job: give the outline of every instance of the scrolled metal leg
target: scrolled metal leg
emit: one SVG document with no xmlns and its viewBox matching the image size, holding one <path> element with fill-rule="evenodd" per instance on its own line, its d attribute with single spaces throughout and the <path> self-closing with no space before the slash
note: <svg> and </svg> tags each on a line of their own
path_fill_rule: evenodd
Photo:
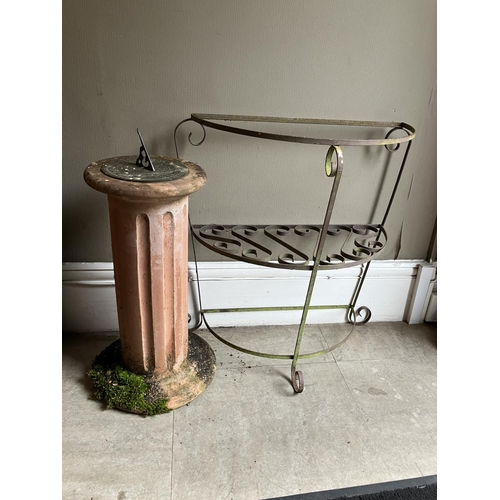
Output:
<svg viewBox="0 0 500 500">
<path fill-rule="evenodd" d="M 315 247 L 313 259 L 314 263 L 312 269 L 301 321 L 297 338 L 291 370 L 292 374 L 292 385 L 296 393 L 303 392 L 304 386 L 303 375 L 301 371 L 297 371 L 296 367 L 299 357 L 300 347 L 306 323 L 307 316 L 321 259 L 327 233 L 343 169 L 343 154 L 341 148 L 337 146 L 331 146 L 327 153 L 325 161 L 325 168 L 327 176 L 334 178 L 326 211 L 322 227 Z M 331 163 L 334 153 L 336 157 L 335 165 Z"/>
<path fill-rule="evenodd" d="M 347 315 L 347 319 L 351 324 L 355 325 L 362 325 L 367 323 L 371 318 L 372 313 L 370 309 L 366 306 L 361 306 L 355 310 L 352 306 L 348 311 Z M 358 316 L 363 316 L 364 313 L 364 318 L 360 321 L 355 318 Z"/>
<path fill-rule="evenodd" d="M 304 388 L 304 381 L 303 372 L 292 367 L 291 379 L 293 388 L 295 393 L 299 393 L 303 392 Z"/>
</svg>

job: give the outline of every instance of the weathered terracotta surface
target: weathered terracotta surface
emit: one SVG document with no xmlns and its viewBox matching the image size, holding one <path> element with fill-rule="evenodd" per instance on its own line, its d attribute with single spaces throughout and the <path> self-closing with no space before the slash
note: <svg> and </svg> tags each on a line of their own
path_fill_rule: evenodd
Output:
<svg viewBox="0 0 500 500">
<path fill-rule="evenodd" d="M 204 392 L 213 379 L 216 369 L 216 363 L 215 356 L 209 345 L 205 341 L 195 334 L 190 334 L 187 358 L 181 365 L 175 368 L 165 377 L 157 379 L 160 389 L 167 401 L 167 408 L 173 410 L 182 406 L 193 400 Z"/>
<path fill-rule="evenodd" d="M 84 174 L 85 181 L 93 188 L 108 195 L 109 210 L 120 337 L 124 364 L 135 373 L 161 376 L 178 370 L 188 356 L 188 195 L 203 187 L 206 182 L 206 174 L 199 166 L 183 160 L 190 173 L 181 179 L 168 182 L 153 183 L 131 182 L 112 178 L 102 173 L 100 167 L 107 159 L 88 166 Z"/>
</svg>

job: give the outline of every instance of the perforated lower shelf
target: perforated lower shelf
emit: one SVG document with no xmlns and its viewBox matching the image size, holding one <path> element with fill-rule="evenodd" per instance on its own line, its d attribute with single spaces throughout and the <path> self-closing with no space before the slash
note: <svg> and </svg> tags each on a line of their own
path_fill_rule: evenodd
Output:
<svg viewBox="0 0 500 500">
<path fill-rule="evenodd" d="M 313 256 L 322 225 L 218 225 L 212 224 L 200 226 L 193 226 L 193 232 L 196 239 L 206 247 L 229 258 L 263 266 L 288 269 L 309 270 L 313 269 Z M 385 229 L 381 225 L 344 224 L 329 226 L 325 242 L 319 269 L 335 269 L 355 266 L 373 259 L 386 245 L 387 237 Z"/>
</svg>

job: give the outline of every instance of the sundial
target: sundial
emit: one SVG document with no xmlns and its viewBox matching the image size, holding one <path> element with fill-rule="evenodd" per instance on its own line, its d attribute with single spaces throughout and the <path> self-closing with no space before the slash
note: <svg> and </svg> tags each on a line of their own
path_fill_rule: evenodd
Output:
<svg viewBox="0 0 500 500">
<path fill-rule="evenodd" d="M 90 187 L 108 196 L 108 209 L 120 339 L 109 346 L 95 358 L 90 375 L 98 398 L 106 401 L 108 407 L 146 415 L 165 413 L 187 404 L 205 391 L 215 374 L 215 354 L 207 342 L 189 330 L 188 295 L 189 291 L 188 268 L 188 197 L 206 185 L 206 174 L 201 167 L 184 159 L 149 155 L 139 130 L 140 145 L 139 156 L 118 156 L 93 162 L 85 169 L 84 178 Z M 133 384 L 136 376 L 144 377 L 141 392 Z M 128 371 L 128 377 L 122 377 L 123 370 Z"/>
<path fill-rule="evenodd" d="M 140 132 L 138 128 L 137 131 L 141 144 L 139 155 L 137 158 L 133 156 L 128 156 L 113 158 L 105 162 L 101 167 L 101 171 L 106 175 L 116 179 L 135 182 L 168 182 L 180 179 L 188 175 L 189 169 L 180 162 L 173 159 L 161 157 L 155 157 L 153 161 L 146 148 Z"/>
</svg>

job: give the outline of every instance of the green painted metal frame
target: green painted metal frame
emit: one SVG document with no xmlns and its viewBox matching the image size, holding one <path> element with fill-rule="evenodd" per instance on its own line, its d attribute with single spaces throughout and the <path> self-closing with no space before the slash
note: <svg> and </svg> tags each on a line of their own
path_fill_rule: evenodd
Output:
<svg viewBox="0 0 500 500">
<path fill-rule="evenodd" d="M 190 118 L 182 121 L 175 127 L 174 138 L 177 157 L 179 157 L 176 136 L 178 128 L 187 121 L 193 121 L 202 126 L 203 138 L 198 142 L 193 142 L 191 132 L 187 138 L 193 146 L 200 146 L 206 138 L 205 126 L 226 132 L 264 139 L 308 144 L 329 145 L 325 160 L 325 171 L 327 176 L 333 180 L 322 226 L 318 236 L 312 258 L 312 264 L 304 306 L 264 307 L 224 309 L 203 309 L 202 302 L 198 266 L 196 255 L 195 239 L 200 241 L 190 220 L 200 314 L 199 322 L 190 331 L 195 331 L 204 323 L 209 331 L 219 340 L 230 347 L 247 354 L 267 358 L 292 360 L 291 369 L 291 382 L 295 393 L 301 393 L 304 388 L 303 374 L 297 367 L 299 360 L 327 354 L 346 342 L 357 325 L 367 323 L 371 317 L 371 312 L 368 307 L 362 306 L 356 309 L 358 299 L 369 269 L 371 259 L 364 263 L 362 273 L 358 280 L 350 303 L 345 305 L 312 306 L 311 301 L 318 272 L 321 267 L 321 258 L 343 171 L 343 155 L 342 146 L 384 146 L 391 153 L 397 151 L 402 143 L 406 143 L 406 148 L 390 198 L 380 226 L 383 228 L 388 216 L 404 170 L 411 144 L 416 132 L 411 125 L 401 122 L 350 121 L 344 120 L 303 119 L 234 115 L 192 114 Z M 222 312 L 302 310 L 302 314 L 293 354 L 277 354 L 265 353 L 247 349 L 229 342 L 211 328 L 206 318 L 206 314 Z M 327 139 L 311 137 L 286 135 L 254 130 L 225 124 L 219 122 L 242 122 L 342 126 L 356 126 L 390 128 L 383 139 L 351 139 L 335 138 Z M 312 309 L 332 309 L 341 308 L 347 310 L 347 319 L 352 325 L 352 329 L 346 337 L 336 344 L 320 351 L 304 354 L 300 354 L 308 313 Z M 394 132 L 400 130 L 407 134 L 402 137 L 390 137 Z M 383 233 L 378 232 L 377 241 Z"/>
</svg>

